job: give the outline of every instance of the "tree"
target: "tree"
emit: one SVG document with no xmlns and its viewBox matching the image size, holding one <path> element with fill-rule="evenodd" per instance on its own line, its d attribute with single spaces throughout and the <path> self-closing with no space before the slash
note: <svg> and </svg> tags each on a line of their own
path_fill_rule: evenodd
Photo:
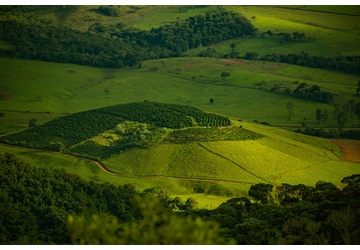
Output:
<svg viewBox="0 0 360 250">
<path fill-rule="evenodd" d="M 222 72 L 221 75 L 221 77 L 229 77 L 230 76 L 230 72 Z"/>
<path fill-rule="evenodd" d="M 210 98 L 210 103 L 213 104 L 214 103 L 214 99 L 212 98 Z"/>
<path fill-rule="evenodd" d="M 360 119 L 360 102 L 359 102 L 355 104 L 354 112 L 358 119 Z"/>
<path fill-rule="evenodd" d="M 293 110 L 293 104 L 290 100 L 287 104 L 288 114 L 288 120 L 290 121 L 294 113 Z"/>
<path fill-rule="evenodd" d="M 186 201 L 185 207 L 186 205 L 186 210 L 192 210 L 196 209 L 198 205 L 198 201 L 194 198 L 188 198 Z"/>
<path fill-rule="evenodd" d="M 37 126 L 36 122 L 38 121 L 34 118 L 30 119 L 32 120 L 29 120 L 29 126 L 28 124 L 29 128 L 37 127 L 35 126 Z"/>
<path fill-rule="evenodd" d="M 236 44 L 235 43 L 231 43 L 230 47 L 232 50 L 233 52 L 235 50 L 236 46 Z"/>
<path fill-rule="evenodd" d="M 333 116 L 334 114 L 334 119 L 337 119 L 341 111 L 339 104 L 335 104 L 334 107 Z"/>
<path fill-rule="evenodd" d="M 318 121 L 319 125 L 322 119 L 323 114 L 321 109 L 318 108 L 316 111 L 316 120 Z"/>
<path fill-rule="evenodd" d="M 338 125 L 339 129 L 342 129 L 345 125 L 348 119 L 348 117 L 346 113 L 347 112 L 341 111 L 337 117 Z"/>
<path fill-rule="evenodd" d="M 260 183 L 250 187 L 248 194 L 255 199 L 255 200 L 260 201 L 264 204 L 268 204 L 271 197 L 270 192 L 272 191 L 273 185 L 269 184 Z"/>
<path fill-rule="evenodd" d="M 256 60 L 260 57 L 259 56 L 256 52 L 247 52 L 245 55 L 245 59 L 250 60 Z"/>
<path fill-rule="evenodd" d="M 356 90 L 356 96 L 360 96 L 360 81 L 359 80 L 357 86 L 358 86 Z"/>
<path fill-rule="evenodd" d="M 339 211 L 336 210 L 332 212 L 328 218 L 328 219 L 330 223 L 341 235 L 343 239 L 345 244 L 347 245 L 351 244 L 350 236 L 350 232 L 351 228 L 354 223 L 355 215 L 353 211 L 348 207 L 344 209 L 342 209 Z"/>
</svg>

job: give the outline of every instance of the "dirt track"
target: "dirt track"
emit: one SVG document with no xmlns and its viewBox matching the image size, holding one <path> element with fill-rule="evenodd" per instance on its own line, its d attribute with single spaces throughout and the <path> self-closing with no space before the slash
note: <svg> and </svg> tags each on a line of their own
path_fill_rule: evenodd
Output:
<svg viewBox="0 0 360 250">
<path fill-rule="evenodd" d="M 202 177 L 197 178 L 183 177 L 174 176 L 156 175 L 145 175 L 141 176 L 128 175 L 115 172 L 114 172 L 110 170 L 100 161 L 86 157 L 73 155 L 65 153 L 41 149 L 30 148 L 23 146 L 15 145 L 4 143 L 0 143 L 1 145 L 8 146 L 16 148 L 29 150 L 33 151 L 51 153 L 61 155 L 65 157 L 70 157 L 85 160 L 92 162 L 97 165 L 100 169 L 108 174 L 115 175 L 120 177 L 135 178 L 158 178 L 177 179 L 195 181 L 217 182 L 232 183 L 239 184 L 254 185 L 257 183 L 245 182 L 238 181 L 222 180 L 216 179 L 200 178 Z"/>
<path fill-rule="evenodd" d="M 343 152 L 343 158 L 348 161 L 357 162 L 359 162 L 360 164 L 360 141 L 358 140 L 354 140 L 336 139 L 330 140 L 335 143 L 342 148 Z"/>
</svg>

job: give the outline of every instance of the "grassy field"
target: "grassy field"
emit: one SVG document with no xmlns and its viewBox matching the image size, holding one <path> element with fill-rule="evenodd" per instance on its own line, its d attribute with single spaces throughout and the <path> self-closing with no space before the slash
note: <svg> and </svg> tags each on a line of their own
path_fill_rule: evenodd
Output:
<svg viewBox="0 0 360 250">
<path fill-rule="evenodd" d="M 266 136 L 257 140 L 241 141 L 228 141 L 175 144 L 162 144 L 149 149 L 139 149 L 131 150 L 117 156 L 104 161 L 105 165 L 113 171 L 127 175 L 146 176 L 156 175 L 186 178 L 206 178 L 211 179 L 215 177 L 218 180 L 236 182 L 266 182 L 278 185 L 285 182 L 294 184 L 301 183 L 308 185 L 314 185 L 318 180 L 330 181 L 340 185 L 340 180 L 346 175 L 350 175 L 359 171 L 359 164 L 342 161 L 342 151 L 336 144 L 324 139 L 307 136 L 273 128 L 241 122 L 243 126 Z M 308 173 L 317 173 L 314 176 Z"/>
<path fill-rule="evenodd" d="M 11 146 L 0 145 L 0 153 L 8 152 L 9 153 L 15 154 L 21 159 L 37 167 L 42 167 L 46 168 L 50 167 L 55 168 L 64 168 L 68 173 L 80 175 L 83 180 L 92 181 L 96 183 L 105 183 L 107 182 L 116 185 L 123 185 L 129 183 L 134 184 L 139 191 L 149 188 L 161 186 L 170 196 L 178 196 L 185 200 L 190 197 L 196 198 L 199 203 L 199 208 L 215 208 L 223 202 L 229 199 L 229 196 L 223 196 L 207 194 L 197 194 L 193 193 L 193 188 L 200 183 L 204 182 L 209 183 L 208 186 L 215 185 L 208 181 L 195 181 L 184 179 L 174 178 L 156 177 L 152 176 L 146 177 L 128 176 L 130 177 L 109 174 L 104 172 L 94 163 L 88 160 L 63 155 L 54 153 L 45 152 L 38 150 L 32 150 L 19 148 Z M 241 185 L 234 183 L 216 183 L 216 187 L 229 190 L 236 196 L 243 196 L 247 195 L 249 185 Z"/>
<path fill-rule="evenodd" d="M 245 128 L 264 135 L 264 137 L 256 140 L 240 141 L 196 142 L 181 144 L 163 143 L 148 149 L 133 149 L 119 155 L 103 161 L 107 168 L 117 173 L 117 175 L 105 173 L 92 161 L 64 155 L 36 150 L 27 150 L 22 148 L 0 145 L 0 152 L 7 152 L 15 154 L 22 159 L 38 167 L 50 167 L 63 168 L 70 173 L 79 174 L 86 180 L 100 183 L 107 182 L 117 185 L 132 183 L 140 190 L 157 186 L 161 187 L 172 196 L 178 196 L 184 199 L 194 197 L 200 202 L 199 206 L 203 208 L 214 208 L 222 202 L 232 197 L 246 195 L 251 184 L 260 183 L 269 183 L 280 186 L 281 183 L 315 185 L 319 180 L 332 182 L 340 187 L 342 178 L 359 172 L 359 163 L 355 163 L 343 161 L 342 150 L 335 144 L 328 140 L 297 134 L 284 130 L 250 123 L 233 121 L 234 126 L 240 125 Z M 201 186 L 208 190 L 204 193 L 194 193 L 195 188 Z"/>
<path fill-rule="evenodd" d="M 0 58 L 0 112 L 6 115 L 0 118 L 0 134 L 11 133 L 27 128 L 30 119 L 36 119 L 38 126 L 61 115 L 118 104 L 148 100 L 152 101 L 190 105 L 206 111 L 231 116 L 234 124 L 264 135 L 261 139 L 250 141 L 195 142 L 186 144 L 163 143 L 149 149 L 134 149 L 102 162 L 111 170 L 120 175 L 114 175 L 103 172 L 93 161 L 52 153 L 0 145 L 0 152 L 10 152 L 38 167 L 65 168 L 67 172 L 81 175 L 83 179 L 100 183 L 108 182 L 118 185 L 133 183 L 140 190 L 160 186 L 172 196 L 178 196 L 184 199 L 194 196 L 200 203 L 199 208 L 214 208 L 229 198 L 225 193 L 230 193 L 234 196 L 245 196 L 251 184 L 262 182 L 277 184 L 284 183 L 314 185 L 319 180 L 330 181 L 341 187 L 341 178 L 359 172 L 359 163 L 343 161 L 343 151 L 335 144 L 328 140 L 307 136 L 268 126 L 256 125 L 250 121 L 257 120 L 279 126 L 300 126 L 305 116 L 308 126 L 337 127 L 337 122 L 332 116 L 333 106 L 257 89 L 260 82 L 268 89 L 277 84 L 294 90 L 300 82 L 318 86 L 323 90 L 338 94 L 336 101 L 342 104 L 352 99 L 359 102 L 360 98 L 355 96 L 359 75 L 354 75 L 278 63 L 214 58 L 197 58 L 198 53 L 207 49 L 203 47 L 185 52 L 186 57 L 144 61 L 141 68 L 103 69 L 75 65 Z M 359 7 L 307 6 L 293 6 L 289 9 L 270 6 L 223 6 L 228 10 L 233 10 L 248 17 L 260 33 L 269 30 L 276 32 L 303 32 L 308 36 L 317 38 L 315 42 L 292 42 L 280 45 L 277 37 L 238 39 L 229 40 L 212 46 L 220 55 L 231 52 L 230 44 L 236 43 L 236 50 L 242 55 L 252 50 L 260 55 L 275 53 L 306 53 L 323 56 L 360 55 L 360 26 Z M 143 6 L 121 7 L 122 17 L 107 17 L 98 13 L 97 6 L 84 6 L 77 8 L 54 6 L 47 10 L 31 11 L 21 16 L 13 16 L 13 18 L 25 21 L 35 17 L 46 22 L 61 24 L 83 31 L 96 22 L 107 24 L 123 23 L 127 26 L 145 30 L 216 9 L 216 6 Z M 315 115 L 317 107 L 329 111 L 329 121 L 319 125 Z M 291 120 L 287 119 L 287 104 L 290 100 L 294 105 L 294 114 Z M 194 189 L 200 185 L 213 193 L 194 193 Z M 355 119 L 347 123 L 346 127 L 360 127 L 359 121 Z M 12 46 L 0 40 L 0 48 L 6 49 Z M 230 72 L 230 77 L 221 77 L 221 72 Z M 209 103 L 210 98 L 215 99 L 213 104 Z M 56 13 L 51 12 L 51 8 L 57 9 Z M 10 18 L 3 15 L 0 19 Z M 328 13 L 318 11 L 337 12 Z"/>
<path fill-rule="evenodd" d="M 322 90 L 339 93 L 339 100 L 358 99 L 354 95 L 359 76 L 297 66 L 274 63 L 265 63 L 242 60 L 240 61 L 204 58 L 176 58 L 143 62 L 142 69 L 123 69 L 115 70 L 94 68 L 75 65 L 0 58 L 1 69 L 0 73 L 1 83 L 0 92 L 1 96 L 0 101 L 1 110 L 11 110 L 37 112 L 46 112 L 41 114 L 6 112 L 5 117 L 0 118 L 0 130 L 6 132 L 13 132 L 28 126 L 28 119 L 36 118 L 40 124 L 61 114 L 50 113 L 72 113 L 117 104 L 147 100 L 168 103 L 174 103 L 194 106 L 205 111 L 217 113 L 249 121 L 256 120 L 268 122 L 273 125 L 284 125 L 301 126 L 301 122 L 305 116 L 309 126 L 318 126 L 315 116 L 316 108 L 327 109 L 331 115 L 334 108 L 330 105 L 300 99 L 288 96 L 255 89 L 255 84 L 262 81 L 269 86 L 280 82 L 283 87 L 296 88 L 298 84 L 294 83 L 304 81 L 310 85 L 318 85 Z M 287 110 L 286 105 L 290 100 L 294 105 L 294 115 L 291 121 L 287 120 Z M 336 120 L 330 118 L 323 126 L 337 126 Z M 230 76 L 224 79 L 220 76 L 223 71 L 231 72 Z M 358 126 L 358 122 L 354 120 L 349 122 L 346 126 Z M 209 98 L 214 98 L 214 103 L 210 105 Z M 110 90 L 106 94 L 105 89 Z"/>
</svg>

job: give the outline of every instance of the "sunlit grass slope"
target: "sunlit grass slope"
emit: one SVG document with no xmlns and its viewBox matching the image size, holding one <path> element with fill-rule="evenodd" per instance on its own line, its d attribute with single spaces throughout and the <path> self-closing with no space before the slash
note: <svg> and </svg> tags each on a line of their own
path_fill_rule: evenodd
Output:
<svg viewBox="0 0 360 250">
<path fill-rule="evenodd" d="M 168 192 L 171 196 L 190 197 L 197 197 L 202 207 L 210 207 L 219 204 L 228 198 L 240 195 L 246 195 L 251 184 L 260 183 L 270 183 L 274 185 L 280 185 L 281 183 L 315 185 L 319 180 L 332 182 L 340 186 L 340 182 L 343 177 L 358 173 L 360 169 L 360 164 L 343 161 L 340 148 L 328 140 L 303 135 L 275 128 L 243 122 L 232 121 L 235 126 L 241 126 L 265 136 L 257 140 L 239 141 L 195 142 L 182 144 L 162 143 L 147 149 L 132 149 L 111 158 L 103 161 L 107 168 L 117 173 L 117 175 L 105 173 L 93 162 L 56 153 L 43 152 L 39 150 L 29 150 L 0 145 L 0 152 L 6 152 L 15 153 L 21 158 L 39 167 L 53 167 L 64 168 L 70 173 L 79 174 L 86 180 L 102 183 L 107 182 L 119 185 L 133 183 L 139 190 L 159 186 Z M 217 190 L 219 197 L 200 193 L 196 194 L 195 188 L 199 186 L 205 187 L 209 190 Z"/>
<path fill-rule="evenodd" d="M 298 66 L 274 63 L 266 63 L 242 60 L 228 60 L 212 58 L 176 58 L 159 60 L 145 61 L 140 69 L 103 69 L 67 64 L 0 58 L 1 69 L 0 102 L 1 110 L 11 110 L 37 112 L 64 113 L 71 113 L 123 103 L 136 102 L 147 100 L 165 103 L 174 103 L 194 106 L 203 110 L 226 115 L 249 121 L 255 120 L 266 121 L 273 125 L 294 125 L 301 126 L 302 119 L 306 116 L 308 125 L 318 125 L 315 115 L 317 108 L 326 109 L 331 114 L 334 108 L 330 105 L 309 101 L 256 89 L 256 83 L 263 82 L 270 87 L 277 83 L 294 90 L 298 84 L 294 81 L 305 82 L 310 85 L 317 85 L 323 90 L 339 94 L 338 100 L 360 99 L 354 96 L 359 76 Z M 7 132 L 27 127 L 30 117 L 38 119 L 38 125 L 53 118 L 57 114 L 32 114 L 7 113 L 0 122 L 0 127 Z M 286 105 L 290 100 L 294 105 L 294 115 L 290 122 L 287 118 L 287 110 Z M 323 126 L 337 126 L 337 120 L 329 118 Z M 220 77 L 223 71 L 230 72 L 230 76 L 226 78 Z M 348 126 L 357 126 L 355 121 L 349 121 Z M 214 103 L 210 105 L 209 98 L 214 98 Z M 14 120 L 18 114 L 18 121 Z"/>
<path fill-rule="evenodd" d="M 219 181 L 238 182 L 263 182 L 278 185 L 282 183 L 314 185 L 320 180 L 333 182 L 339 185 L 342 177 L 360 172 L 359 164 L 342 161 L 342 155 L 340 149 L 334 144 L 328 140 L 306 136 L 283 130 L 241 122 L 244 127 L 266 136 L 257 140 L 208 142 L 181 144 L 162 144 L 152 148 L 131 150 L 109 159 L 103 162 L 112 170 L 127 175 L 140 176 L 155 175 L 193 179 L 198 178 L 214 179 Z"/>
</svg>

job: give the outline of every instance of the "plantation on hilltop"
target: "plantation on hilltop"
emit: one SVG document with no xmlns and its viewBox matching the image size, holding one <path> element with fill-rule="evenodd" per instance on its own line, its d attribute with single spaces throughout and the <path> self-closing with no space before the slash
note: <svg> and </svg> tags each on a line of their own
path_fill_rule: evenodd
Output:
<svg viewBox="0 0 360 250">
<path fill-rule="evenodd" d="M 319 6 L 211 5 L 143 5 L 19 6 L 3 5 L 0 11 L 0 243 L 13 245 L 24 244 L 92 244 L 177 245 L 238 244 L 242 245 L 359 244 L 360 172 L 360 6 Z"/>
</svg>

